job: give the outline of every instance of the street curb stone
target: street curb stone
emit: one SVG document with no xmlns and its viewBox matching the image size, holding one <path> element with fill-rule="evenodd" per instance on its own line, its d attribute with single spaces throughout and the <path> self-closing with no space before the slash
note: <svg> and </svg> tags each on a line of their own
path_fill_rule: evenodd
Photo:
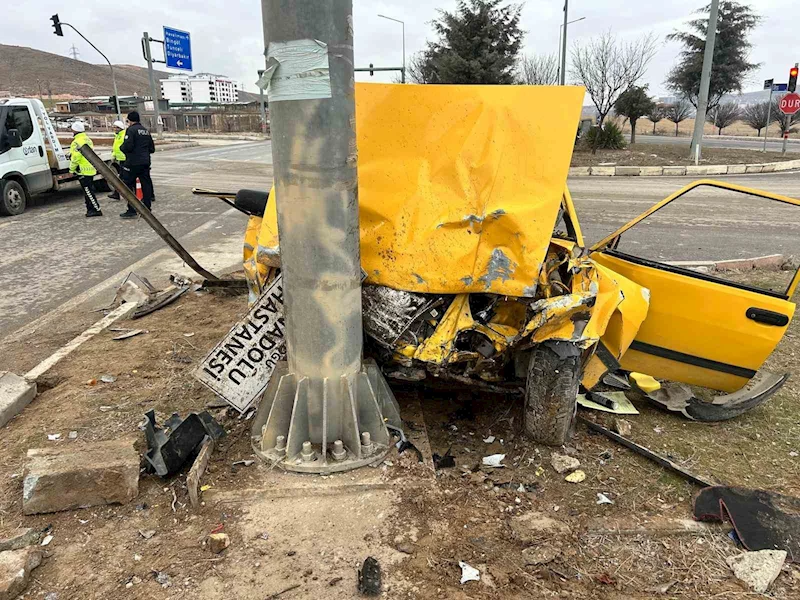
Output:
<svg viewBox="0 0 800 600">
<path fill-rule="evenodd" d="M 9 372 L 0 372 L 0 427 L 4 426 L 9 421 L 23 410 L 35 397 L 37 392 L 37 388 L 36 384 L 28 381 L 22 377 Z"/>
<path fill-rule="evenodd" d="M 611 166 L 569 167 L 569 177 L 600 176 L 680 176 L 689 175 L 693 176 L 708 175 L 741 174 L 781 172 L 800 169 L 800 159 L 786 161 L 758 164 L 667 166 L 633 166 L 629 165 Z"/>
</svg>

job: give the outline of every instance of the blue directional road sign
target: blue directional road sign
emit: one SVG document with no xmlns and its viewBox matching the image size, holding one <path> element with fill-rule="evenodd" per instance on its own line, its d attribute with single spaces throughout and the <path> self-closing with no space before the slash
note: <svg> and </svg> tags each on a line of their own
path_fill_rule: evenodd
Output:
<svg viewBox="0 0 800 600">
<path fill-rule="evenodd" d="M 189 32 L 187 32 L 164 26 L 164 46 L 166 66 L 170 68 L 192 71 L 191 45 Z"/>
<path fill-rule="evenodd" d="M 784 92 L 788 90 L 788 84 L 786 83 L 776 83 L 778 84 L 773 84 L 773 92 Z"/>
</svg>

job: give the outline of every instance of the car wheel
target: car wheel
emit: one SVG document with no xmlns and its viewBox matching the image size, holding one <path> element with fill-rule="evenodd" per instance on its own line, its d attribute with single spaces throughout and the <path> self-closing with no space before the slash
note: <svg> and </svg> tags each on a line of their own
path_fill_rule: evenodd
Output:
<svg viewBox="0 0 800 600">
<path fill-rule="evenodd" d="M 578 389 L 580 381 L 581 352 L 575 345 L 567 342 L 546 342 L 534 347 L 531 353 L 526 383 L 524 420 L 525 432 L 537 442 L 548 445 L 557 446 L 563 445 L 571 438 L 574 431 Z"/>
<path fill-rule="evenodd" d="M 0 181 L 0 215 L 11 216 L 15 216 L 23 213 L 26 207 L 27 201 L 27 195 L 25 189 L 19 182 L 12 180 Z"/>
</svg>

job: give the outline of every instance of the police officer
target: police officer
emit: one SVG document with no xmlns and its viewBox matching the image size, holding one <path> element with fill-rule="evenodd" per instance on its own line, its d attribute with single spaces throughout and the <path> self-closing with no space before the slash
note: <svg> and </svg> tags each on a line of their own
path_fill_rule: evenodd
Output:
<svg viewBox="0 0 800 600">
<path fill-rule="evenodd" d="M 70 126 L 73 132 L 73 140 L 70 146 L 70 163 L 69 172 L 76 175 L 85 195 L 86 217 L 95 217 L 102 216 L 102 214 L 93 183 L 93 177 L 96 175 L 97 171 L 81 153 L 78 149 L 80 146 L 87 145 L 93 149 L 93 143 L 86 133 L 84 123 L 77 121 Z"/>
<path fill-rule="evenodd" d="M 125 155 L 120 148 L 124 140 L 125 132 L 125 125 L 122 121 L 118 120 L 113 123 L 113 127 L 115 135 L 112 147 L 112 155 L 113 159 L 117 164 L 119 168 L 118 173 L 121 174 L 125 159 Z M 119 192 L 113 191 L 108 197 L 115 200 L 120 200 Z"/>
<path fill-rule="evenodd" d="M 132 111 L 127 116 L 127 127 L 120 150 L 125 156 L 125 163 L 122 169 L 122 180 L 135 194 L 136 178 L 141 182 L 143 196 L 142 203 L 150 210 L 154 194 L 152 181 L 150 175 L 151 160 L 150 155 L 156 150 L 150 133 L 140 122 L 140 114 L 136 111 Z M 137 217 L 137 211 L 129 204 L 127 210 L 119 216 L 128 219 Z"/>
</svg>

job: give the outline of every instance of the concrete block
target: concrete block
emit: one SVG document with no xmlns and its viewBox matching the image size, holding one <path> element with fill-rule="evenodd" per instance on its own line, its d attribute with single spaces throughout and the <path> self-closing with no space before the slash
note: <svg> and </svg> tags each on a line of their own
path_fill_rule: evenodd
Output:
<svg viewBox="0 0 800 600">
<path fill-rule="evenodd" d="M 591 167 L 569 167 L 569 176 L 573 177 L 584 176 L 589 176 Z"/>
<path fill-rule="evenodd" d="M 21 377 L 9 372 L 0 372 L 0 427 L 4 426 L 7 422 L 19 413 L 35 398 L 37 391 L 36 384 L 32 383 Z"/>
<path fill-rule="evenodd" d="M 792 170 L 800 167 L 800 165 L 794 164 L 800 162 L 800 161 L 796 161 L 792 160 L 793 161 L 786 161 L 774 163 L 774 171 L 779 172 Z"/>
<path fill-rule="evenodd" d="M 738 259 L 719 261 L 714 264 L 714 270 L 722 272 L 725 271 L 732 271 L 762 269 L 778 269 L 785 263 L 785 258 L 783 254 L 775 254 L 747 259 Z"/>
<path fill-rule="evenodd" d="M 727 165 L 691 165 L 686 167 L 686 175 L 710 175 L 727 174 Z"/>
<path fill-rule="evenodd" d="M 728 165 L 728 174 L 742 174 L 746 173 L 746 165 L 742 164 L 740 165 Z"/>
<path fill-rule="evenodd" d="M 637 166 L 616 166 L 615 169 L 615 176 L 639 176 L 641 167 Z"/>
<path fill-rule="evenodd" d="M 23 512 L 27 515 L 61 511 L 115 503 L 124 504 L 137 497 L 140 460 L 130 440 L 116 440 L 83 445 L 72 445 L 61 447 L 30 449 L 27 454 L 23 485 Z"/>
<path fill-rule="evenodd" d="M 663 176 L 681 176 L 686 175 L 686 166 L 663 166 Z"/>
<path fill-rule="evenodd" d="M 13 600 L 23 593 L 28 586 L 32 570 L 40 565 L 42 557 L 41 550 L 37 548 L 27 548 L 18 550 L 11 550 L 0 553 L 0 600 Z"/>
<path fill-rule="evenodd" d="M 762 163 L 762 168 L 761 172 L 764 173 L 774 172 L 775 171 L 776 163 L 764 163 L 763 165 Z"/>
<path fill-rule="evenodd" d="M 615 174 L 616 167 L 603 167 L 593 166 L 590 171 L 592 176 L 614 176 Z"/>
<path fill-rule="evenodd" d="M 640 169 L 640 176 L 660 176 L 664 174 L 665 167 L 661 166 L 641 166 Z"/>
<path fill-rule="evenodd" d="M 750 174 L 751 173 L 761 173 L 762 171 L 763 165 L 759 164 L 749 164 L 747 165 L 746 166 L 746 173 Z"/>
</svg>

